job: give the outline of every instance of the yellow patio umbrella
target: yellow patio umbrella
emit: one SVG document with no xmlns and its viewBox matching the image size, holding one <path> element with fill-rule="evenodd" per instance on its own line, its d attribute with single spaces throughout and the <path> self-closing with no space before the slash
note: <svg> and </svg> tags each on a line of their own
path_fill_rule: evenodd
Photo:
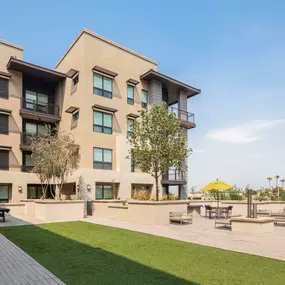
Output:
<svg viewBox="0 0 285 285">
<path fill-rule="evenodd" d="M 233 186 L 231 186 L 217 179 L 216 180 L 210 183 L 200 190 L 204 191 L 215 192 L 233 190 Z M 217 195 L 217 204 L 219 208 L 219 195 Z"/>
</svg>

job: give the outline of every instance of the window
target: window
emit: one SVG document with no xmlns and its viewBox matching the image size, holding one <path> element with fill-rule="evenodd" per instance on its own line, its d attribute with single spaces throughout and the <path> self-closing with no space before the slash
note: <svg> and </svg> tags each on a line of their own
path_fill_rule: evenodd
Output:
<svg viewBox="0 0 285 285">
<path fill-rule="evenodd" d="M 113 198 L 112 187 L 111 185 L 101 185 L 96 184 L 96 189 L 95 198 L 98 199 L 111 199 Z"/>
<path fill-rule="evenodd" d="M 48 95 L 31 91 L 27 90 L 26 89 L 25 96 L 25 108 L 28 109 L 32 110 L 37 112 L 48 113 Z"/>
<path fill-rule="evenodd" d="M 9 134 L 9 115 L 3 114 L 0 113 L 0 134 Z"/>
<path fill-rule="evenodd" d="M 72 82 L 73 80 L 73 85 L 75 86 L 79 81 L 79 74 L 77 74 L 77 75 L 73 77 Z"/>
<path fill-rule="evenodd" d="M 133 153 L 131 151 L 131 172 L 135 172 L 135 168 L 134 157 Z"/>
<path fill-rule="evenodd" d="M 128 85 L 127 88 L 127 103 L 133 105 L 134 103 L 134 86 Z"/>
<path fill-rule="evenodd" d="M 108 98 L 112 99 L 112 79 L 109 78 L 101 75 L 99 74 L 94 73 L 93 78 L 93 92 L 94 94 Z"/>
<path fill-rule="evenodd" d="M 127 119 L 127 126 L 128 124 L 127 128 L 128 127 L 127 131 L 127 135 L 129 138 L 132 134 L 133 130 L 134 120 L 132 119 Z"/>
<path fill-rule="evenodd" d="M 93 164 L 94 169 L 105 169 L 112 170 L 112 150 L 108 149 L 96 148 L 94 148 L 94 166 Z"/>
<path fill-rule="evenodd" d="M 0 98 L 8 99 L 8 91 L 9 81 L 8 79 L 0 78 Z"/>
<path fill-rule="evenodd" d="M 79 111 L 78 111 L 72 114 L 73 121 L 74 119 L 75 121 L 79 119 Z"/>
<path fill-rule="evenodd" d="M 0 170 L 9 170 L 9 150 L 0 150 Z"/>
<path fill-rule="evenodd" d="M 41 199 L 43 195 L 42 189 L 41 185 L 37 184 L 28 184 L 27 187 L 27 199 Z M 55 194 L 54 187 L 53 185 L 49 185 L 46 192 L 46 198 L 49 199 L 53 199 L 53 195 L 51 193 L 52 191 L 54 195 Z"/>
<path fill-rule="evenodd" d="M 32 153 L 30 152 L 23 152 L 23 160 L 22 171 L 25 172 L 31 172 L 34 166 L 34 163 L 31 156 Z"/>
<path fill-rule="evenodd" d="M 7 203 L 9 200 L 9 191 L 10 193 L 9 189 L 10 191 L 9 187 L 10 189 L 9 185 L 0 185 L 0 202 L 5 203 Z"/>
<path fill-rule="evenodd" d="M 141 102 L 142 108 L 147 108 L 148 100 L 148 92 L 146 90 L 142 90 L 142 104 Z"/>
<path fill-rule="evenodd" d="M 33 136 L 44 136 L 48 134 L 48 130 L 46 126 L 47 125 L 24 121 L 23 126 L 23 131 L 24 131 L 22 139 L 23 140 L 22 142 L 26 144 L 30 144 Z"/>
<path fill-rule="evenodd" d="M 106 133 L 107 134 L 112 134 L 112 114 L 104 113 L 98 111 L 94 111 L 93 114 L 93 128 L 94 132 Z"/>
</svg>

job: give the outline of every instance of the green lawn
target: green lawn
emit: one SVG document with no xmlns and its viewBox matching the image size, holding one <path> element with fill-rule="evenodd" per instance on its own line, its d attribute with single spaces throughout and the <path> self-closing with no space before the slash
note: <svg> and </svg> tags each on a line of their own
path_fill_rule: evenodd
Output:
<svg viewBox="0 0 285 285">
<path fill-rule="evenodd" d="M 144 284 L 175 284 L 234 285 L 239 284 L 258 285 L 262 284 L 279 285 L 285 285 L 285 262 L 266 258 L 243 254 L 149 235 L 135 232 L 81 222 L 72 222 L 68 223 L 58 223 L 35 226 L 27 226 L 0 228 L 0 232 L 24 250 L 66 283 L 79 285 L 84 284 Z"/>
</svg>

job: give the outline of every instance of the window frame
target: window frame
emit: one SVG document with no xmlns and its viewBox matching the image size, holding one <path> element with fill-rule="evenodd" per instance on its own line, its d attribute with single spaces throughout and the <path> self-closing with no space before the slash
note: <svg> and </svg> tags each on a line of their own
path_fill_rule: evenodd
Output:
<svg viewBox="0 0 285 285">
<path fill-rule="evenodd" d="M 113 170 L 113 150 L 111 149 L 97 147 L 93 147 L 93 169 L 111 170 Z M 104 162 L 104 150 L 108 150 L 111 151 L 111 162 Z M 95 152 L 94 150 L 96 149 L 100 149 L 102 152 L 102 161 L 95 161 Z M 95 167 L 95 164 L 101 163 L 102 165 L 102 167 Z M 105 167 L 107 165 L 112 167 L 108 168 Z"/>
<path fill-rule="evenodd" d="M 0 203 L 8 203 L 10 201 L 11 197 L 11 184 L 0 183 L 0 186 L 7 186 L 8 188 L 8 199 L 0 199 Z"/>
<path fill-rule="evenodd" d="M 133 152 L 131 150 L 131 172 L 135 172 L 135 164 Z"/>
<path fill-rule="evenodd" d="M 0 135 L 9 135 L 9 116 L 11 115 L 7 114 L 0 113 L 0 117 L 3 116 L 1 117 L 6 117 L 7 119 L 7 130 L 1 131 L 1 128 L 0 131 Z"/>
<path fill-rule="evenodd" d="M 93 111 L 93 132 L 102 133 L 112 135 L 113 133 L 113 114 L 112 114 L 105 112 L 94 110 Z M 96 112 L 102 114 L 102 125 L 95 124 L 95 118 L 94 113 Z M 104 126 L 104 115 L 110 115 L 111 117 L 111 127 Z M 96 132 L 95 127 L 97 127 L 101 128 L 102 131 L 97 131 Z M 111 131 L 110 133 L 106 132 L 105 133 L 105 129 L 107 129 Z"/>
<path fill-rule="evenodd" d="M 96 182 L 95 189 L 95 200 L 109 200 L 113 199 L 113 194 L 112 192 L 112 197 L 110 198 L 105 198 L 105 194 L 104 196 L 105 192 L 105 186 L 111 187 L 111 193 L 112 191 L 112 185 L 110 184 L 103 184 L 99 183 L 97 184 Z M 97 190 L 97 186 L 101 186 L 102 188 L 102 192 L 101 194 L 102 198 L 97 198 L 96 196 Z"/>
<path fill-rule="evenodd" d="M 131 85 L 132 84 L 127 84 L 127 104 L 132 105 L 134 105 L 134 100 L 135 90 L 135 86 Z M 129 91 L 128 93 L 129 87 L 132 87 L 133 93 L 133 98 L 130 98 L 129 95 Z"/>
<path fill-rule="evenodd" d="M 143 102 L 143 99 L 141 102 L 141 107 L 145 109 L 146 109 L 148 105 L 148 91 L 143 89 L 142 88 L 141 97 L 142 98 L 143 98 L 142 95 L 145 91 L 146 92 L 147 100 L 146 99 L 147 102 Z"/>
<path fill-rule="evenodd" d="M 108 77 L 96 72 L 93 72 L 93 94 L 106 98 L 111 99 L 113 98 L 113 78 Z M 97 87 L 95 87 L 95 83 L 94 79 L 95 75 L 97 75 L 101 76 L 102 80 L 102 89 Z M 104 87 L 104 78 L 111 80 L 111 91 L 105 90 Z M 96 93 L 95 89 L 100 91 L 102 93 L 100 94 Z M 111 96 L 105 96 L 105 93 L 109 94 Z"/>
</svg>

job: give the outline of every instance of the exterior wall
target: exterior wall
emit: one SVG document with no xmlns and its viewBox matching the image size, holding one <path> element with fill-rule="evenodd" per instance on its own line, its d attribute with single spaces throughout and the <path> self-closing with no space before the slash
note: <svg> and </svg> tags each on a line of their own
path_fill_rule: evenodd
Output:
<svg viewBox="0 0 285 285">
<path fill-rule="evenodd" d="M 161 104 L 162 102 L 162 83 L 159 81 L 154 79 L 150 81 L 149 86 L 149 103 L 150 105 L 155 104 Z"/>
<path fill-rule="evenodd" d="M 80 187 L 82 193 L 79 195 L 87 196 L 91 199 L 95 199 L 95 183 L 98 182 L 112 183 L 114 181 L 119 184 L 119 190 L 118 197 L 123 198 L 131 198 L 131 183 L 148 184 L 154 184 L 154 179 L 147 174 L 131 172 L 131 164 L 130 159 L 125 159 L 129 154 L 129 149 L 127 141 L 127 114 L 132 113 L 137 114 L 141 107 L 141 89 L 148 90 L 147 82 L 141 82 L 135 86 L 134 105 L 127 104 L 127 85 L 126 81 L 131 78 L 139 81 L 140 75 L 150 69 L 157 69 L 156 65 L 151 62 L 89 34 L 83 33 L 76 43 L 60 63 L 57 68 L 58 71 L 64 72 L 68 72 L 71 68 L 79 71 L 79 81 L 75 92 L 72 92 L 73 86 L 72 80 L 68 80 L 65 90 L 65 98 L 63 106 L 62 120 L 60 126 L 61 129 L 71 130 L 74 135 L 76 141 L 80 146 L 81 161 L 79 170 L 70 181 L 77 181 Z M 113 80 L 113 98 L 109 99 L 93 94 L 93 72 L 92 70 L 95 65 L 108 69 L 119 74 Z M 96 104 L 119 110 L 113 116 L 113 135 L 93 132 L 93 111 L 92 106 Z M 101 170 L 93 169 L 93 147 L 105 148 L 113 150 L 113 170 Z M 64 112 L 69 106 L 74 106 L 79 108 L 79 118 L 76 127 L 72 127 L 72 115 Z M 92 190 L 85 193 L 82 185 L 91 185 Z"/>
</svg>

